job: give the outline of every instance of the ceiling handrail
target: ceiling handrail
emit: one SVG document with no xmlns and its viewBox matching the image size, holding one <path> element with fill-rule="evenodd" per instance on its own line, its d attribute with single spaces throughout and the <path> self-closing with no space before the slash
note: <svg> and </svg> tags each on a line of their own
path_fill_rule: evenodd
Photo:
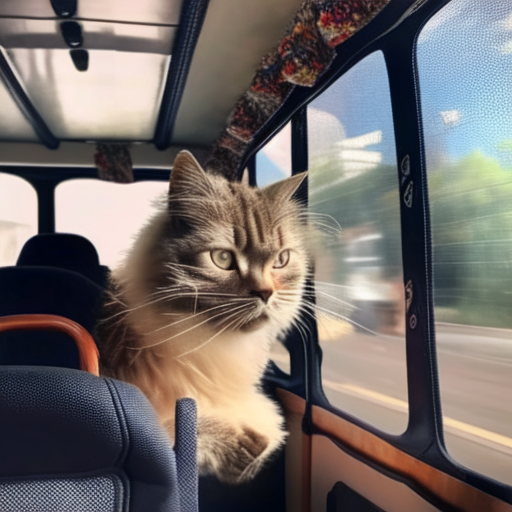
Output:
<svg viewBox="0 0 512 512">
<path fill-rule="evenodd" d="M 34 106 L 29 98 L 11 66 L 4 48 L 0 46 L 0 80 L 5 86 L 11 96 L 23 115 L 30 124 L 42 143 L 50 149 L 57 149 L 59 146 L 59 141 L 50 130 L 47 125 Z"/>
</svg>

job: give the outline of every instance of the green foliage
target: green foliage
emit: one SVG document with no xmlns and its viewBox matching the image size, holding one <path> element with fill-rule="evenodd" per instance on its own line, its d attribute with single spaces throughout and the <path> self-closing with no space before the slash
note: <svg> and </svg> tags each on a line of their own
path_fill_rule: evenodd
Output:
<svg viewBox="0 0 512 512">
<path fill-rule="evenodd" d="M 439 308 L 436 319 L 468 324 L 512 329 L 512 171 L 501 167 L 497 161 L 477 151 L 458 161 L 429 172 L 429 190 L 434 248 L 434 277 L 435 303 Z"/>
<path fill-rule="evenodd" d="M 503 168 L 496 160 L 476 151 L 457 161 L 440 165 L 435 169 L 429 169 L 428 181 L 434 250 L 434 279 L 436 320 L 491 327 L 512 328 L 512 170 Z M 384 165 L 358 173 L 343 171 L 343 163 L 335 158 L 327 157 L 313 163 L 310 178 L 310 206 L 313 211 L 333 216 L 342 227 L 342 234 L 331 243 L 331 252 L 337 263 L 336 275 L 341 283 L 350 270 L 342 261 L 347 254 L 347 241 L 353 233 L 378 233 L 382 235 L 378 250 L 383 277 L 394 279 L 402 275 L 401 264 L 398 174 L 396 168 Z"/>
</svg>

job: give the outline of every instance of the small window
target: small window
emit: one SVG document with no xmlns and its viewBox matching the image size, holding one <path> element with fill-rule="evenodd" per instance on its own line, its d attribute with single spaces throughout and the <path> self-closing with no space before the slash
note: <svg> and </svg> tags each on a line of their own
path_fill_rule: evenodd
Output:
<svg viewBox="0 0 512 512">
<path fill-rule="evenodd" d="M 318 251 L 315 268 L 315 287 L 319 336 L 323 352 L 322 381 L 325 394 L 333 405 L 383 430 L 397 434 L 405 431 L 408 419 L 405 337 L 404 291 L 401 252 L 399 190 L 393 125 L 387 72 L 382 52 L 375 52 L 361 61 L 308 106 L 308 149 L 310 157 L 309 200 L 311 219 L 323 233 L 323 247 Z"/>
<path fill-rule="evenodd" d="M 0 266 L 15 265 L 19 254 L 24 244 L 28 239 L 37 234 L 37 194 L 31 185 L 22 178 L 0 172 Z"/>
<path fill-rule="evenodd" d="M 291 122 L 290 122 L 282 128 L 256 155 L 256 167 L 257 183 L 260 188 L 291 176 L 292 172 L 291 151 Z"/>
<path fill-rule="evenodd" d="M 437 351 L 446 446 L 451 455 L 462 464 L 500 481 L 512 484 L 512 348 L 512 94 L 512 3 L 508 1 L 482 2 L 475 0 L 453 0 L 435 15 L 424 27 L 418 38 L 417 52 L 433 241 L 433 269 Z"/>
<path fill-rule="evenodd" d="M 64 182 L 56 188 L 56 231 L 74 233 L 87 237 L 94 244 L 99 254 L 101 264 L 114 268 L 132 244 L 135 235 L 155 211 L 151 203 L 168 190 L 168 184 L 164 182 L 139 182 L 131 184 L 119 184 L 97 180 L 85 179 L 77 179 Z"/>
</svg>

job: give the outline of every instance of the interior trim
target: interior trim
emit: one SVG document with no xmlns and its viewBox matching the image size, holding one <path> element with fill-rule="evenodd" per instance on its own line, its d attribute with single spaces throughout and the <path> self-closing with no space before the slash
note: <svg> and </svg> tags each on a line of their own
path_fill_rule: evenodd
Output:
<svg viewBox="0 0 512 512">
<path fill-rule="evenodd" d="M 44 314 L 25 314 L 23 315 L 12 315 L 0 317 L 0 332 L 16 330 L 49 330 L 62 332 L 68 335 L 75 341 L 79 354 L 80 369 L 88 372 L 99 377 L 99 353 L 95 343 L 88 331 L 77 323 L 67 318 L 56 315 Z"/>
<path fill-rule="evenodd" d="M 311 508 L 311 491 L 312 473 L 311 475 L 312 467 L 312 437 L 304 433 L 302 435 L 302 448 L 301 481 L 301 512 L 310 512 Z"/>
<path fill-rule="evenodd" d="M 312 413 L 313 425 L 323 433 L 332 439 L 358 453 L 363 457 L 415 483 L 444 502 L 465 512 L 480 512 L 484 511 L 501 512 L 512 512 L 512 505 L 486 493 L 433 467 L 398 449 L 371 433 L 328 411 L 317 406 L 312 406 Z"/>
<path fill-rule="evenodd" d="M 209 0 L 191 0 L 184 3 L 172 52 L 172 56 L 165 85 L 154 137 L 154 143 L 157 149 L 164 150 L 170 147 L 172 140 L 176 118 L 183 94 L 193 56 L 209 4 Z"/>
<path fill-rule="evenodd" d="M 316 430 L 360 455 L 362 459 L 366 459 L 405 479 L 414 483 L 446 504 L 464 512 L 512 512 L 511 505 L 423 462 L 391 445 L 377 436 L 354 424 L 318 406 L 312 405 L 312 423 Z M 305 411 L 305 400 L 283 389 L 277 389 L 277 395 L 284 408 L 294 412 Z M 305 471 L 303 466 L 303 476 Z"/>
<path fill-rule="evenodd" d="M 300 488 L 300 512 L 310 512 L 311 496 L 311 481 L 312 453 L 312 437 L 302 432 L 301 448 Z M 303 417 L 305 413 L 306 404 L 305 400 L 281 388 L 277 388 L 276 391 L 279 401 L 284 407 L 287 413 Z"/>
</svg>

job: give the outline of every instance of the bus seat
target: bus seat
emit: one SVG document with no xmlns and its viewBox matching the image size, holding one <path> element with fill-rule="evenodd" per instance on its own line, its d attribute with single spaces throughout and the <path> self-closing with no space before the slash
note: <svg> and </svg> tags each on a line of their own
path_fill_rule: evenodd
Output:
<svg viewBox="0 0 512 512">
<path fill-rule="evenodd" d="M 160 426 L 155 412 L 145 397 L 135 386 L 109 378 L 98 377 L 83 371 L 63 368 L 24 366 L 1 366 L 0 371 L 0 415 L 1 421 L 0 452 L 0 512 L 15 510 L 20 511 L 51 510 L 55 512 L 123 511 L 182 512 L 197 512 L 197 466 L 195 455 L 197 438 L 195 401 L 185 398 L 177 404 L 176 437 L 181 440 L 174 452 L 164 429 Z"/>
<path fill-rule="evenodd" d="M 17 261 L 17 266 L 47 266 L 67 269 L 84 275 L 100 286 L 105 287 L 109 271 L 107 266 L 100 265 L 98 254 L 93 244 L 86 238 L 80 235 L 63 233 L 46 233 L 33 236 L 24 244 Z"/>
<path fill-rule="evenodd" d="M 49 267 L 1 267 L 0 272 L 0 316 L 23 314 L 52 314 L 61 316 L 74 320 L 92 334 L 103 292 L 101 288 L 81 274 L 67 270 Z M 19 364 L 79 368 L 78 352 L 72 340 L 63 333 L 35 331 L 28 337 L 22 332 L 8 332 L 0 334 L 0 364 Z"/>
</svg>

